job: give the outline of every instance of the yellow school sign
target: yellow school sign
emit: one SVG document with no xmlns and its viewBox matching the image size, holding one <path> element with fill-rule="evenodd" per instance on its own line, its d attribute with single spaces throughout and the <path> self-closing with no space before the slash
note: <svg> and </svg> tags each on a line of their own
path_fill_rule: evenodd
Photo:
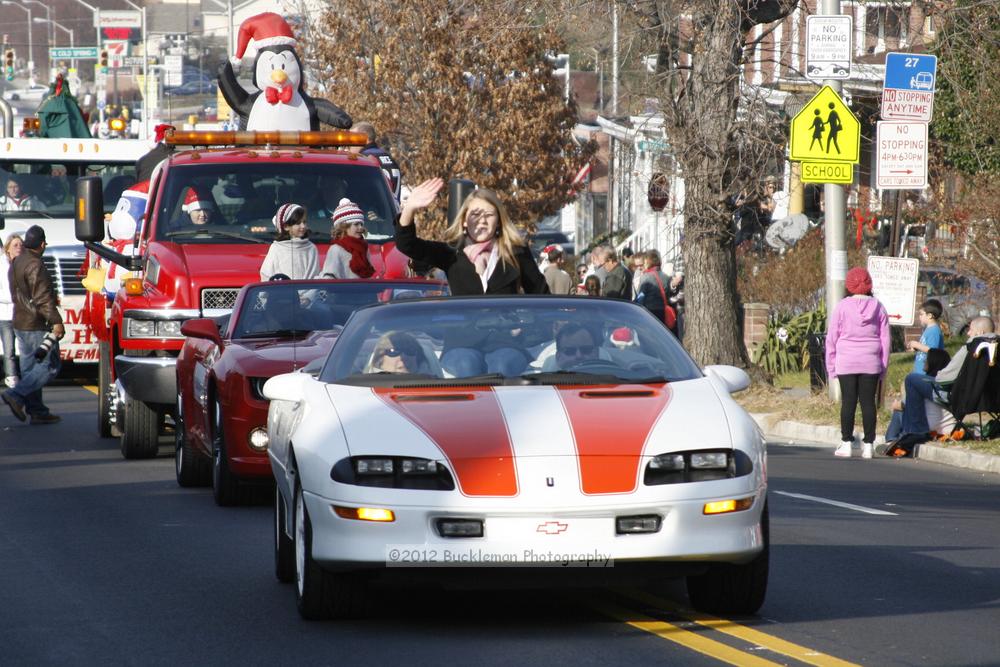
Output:
<svg viewBox="0 0 1000 667">
<path fill-rule="evenodd" d="M 802 162 L 800 173 L 801 181 L 809 183 L 832 183 L 849 184 L 853 182 L 854 163 L 845 162 Z"/>
<path fill-rule="evenodd" d="M 824 86 L 802 109 L 792 120 L 790 136 L 790 158 L 792 161 L 858 163 L 860 154 L 860 123 L 834 90 L 828 86 Z"/>
</svg>

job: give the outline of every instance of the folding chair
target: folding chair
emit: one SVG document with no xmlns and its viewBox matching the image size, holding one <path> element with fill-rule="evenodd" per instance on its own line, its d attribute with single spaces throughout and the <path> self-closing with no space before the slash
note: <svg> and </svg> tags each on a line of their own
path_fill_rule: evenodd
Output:
<svg viewBox="0 0 1000 667">
<path fill-rule="evenodd" d="M 950 390 L 948 407 L 957 421 L 960 425 L 968 414 L 978 414 L 981 434 L 983 429 L 982 413 L 987 413 L 994 419 L 1000 418 L 1000 339 L 989 337 L 978 337 L 967 343 L 967 355 L 958 375 Z"/>
</svg>

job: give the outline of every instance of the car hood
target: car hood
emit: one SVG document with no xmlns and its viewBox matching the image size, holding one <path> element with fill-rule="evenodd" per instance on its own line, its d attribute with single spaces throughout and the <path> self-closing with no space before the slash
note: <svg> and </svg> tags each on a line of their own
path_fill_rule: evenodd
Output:
<svg viewBox="0 0 1000 667">
<path fill-rule="evenodd" d="M 326 390 L 336 411 L 351 455 L 411 456 L 446 461 L 456 475 L 456 481 L 465 495 L 500 496 L 518 495 L 518 470 L 531 462 L 515 463 L 515 459 L 538 459 L 550 470 L 561 469 L 577 479 L 583 494 L 628 493 L 636 490 L 644 458 L 667 452 L 711 448 L 732 448 L 732 438 L 727 411 L 708 377 L 667 384 L 578 387 L 532 386 L 528 387 L 374 388 L 329 384 Z"/>
<path fill-rule="evenodd" d="M 249 376 L 268 377 L 300 369 L 318 358 L 325 358 L 338 336 L 338 332 L 323 331 L 313 333 L 308 336 L 294 339 L 280 338 L 243 339 L 231 342 L 224 353 L 234 356 L 233 361 L 242 374 Z"/>
</svg>

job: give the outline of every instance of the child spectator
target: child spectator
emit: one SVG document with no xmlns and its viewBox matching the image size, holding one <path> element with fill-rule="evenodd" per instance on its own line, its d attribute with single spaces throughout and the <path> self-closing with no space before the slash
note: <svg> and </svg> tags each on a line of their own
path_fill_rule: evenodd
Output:
<svg viewBox="0 0 1000 667">
<path fill-rule="evenodd" d="M 305 208 L 297 204 L 287 203 L 279 207 L 272 220 L 277 232 L 277 238 L 271 245 L 260 270 L 261 280 L 266 281 L 279 274 L 284 275 L 293 280 L 315 278 L 318 273 L 318 254 L 316 246 L 306 238 L 309 231 L 306 220 L 307 212 Z"/>
<path fill-rule="evenodd" d="M 344 197 L 331 216 L 333 227 L 331 244 L 322 269 L 322 275 L 338 279 L 369 279 L 375 272 L 368 257 L 368 244 L 364 237 L 366 232 L 364 214 L 358 205 Z"/>
<path fill-rule="evenodd" d="M 913 372 L 925 374 L 925 369 L 928 349 L 944 349 L 944 340 L 942 330 L 939 323 L 943 310 L 942 305 L 937 299 L 928 299 L 922 303 L 918 315 L 920 324 L 925 328 L 919 341 L 909 341 L 907 349 L 916 352 L 914 361 Z"/>
</svg>

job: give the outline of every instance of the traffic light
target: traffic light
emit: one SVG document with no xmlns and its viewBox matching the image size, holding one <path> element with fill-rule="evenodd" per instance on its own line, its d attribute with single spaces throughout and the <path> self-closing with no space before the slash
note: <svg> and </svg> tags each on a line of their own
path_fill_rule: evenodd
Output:
<svg viewBox="0 0 1000 667">
<path fill-rule="evenodd" d="M 106 70 L 108 66 L 108 50 L 102 48 L 100 51 L 99 64 L 102 70 Z"/>
<path fill-rule="evenodd" d="M 5 75 L 8 81 L 12 80 L 14 77 L 15 60 L 16 58 L 14 49 L 9 48 L 4 51 L 4 69 Z"/>
</svg>

